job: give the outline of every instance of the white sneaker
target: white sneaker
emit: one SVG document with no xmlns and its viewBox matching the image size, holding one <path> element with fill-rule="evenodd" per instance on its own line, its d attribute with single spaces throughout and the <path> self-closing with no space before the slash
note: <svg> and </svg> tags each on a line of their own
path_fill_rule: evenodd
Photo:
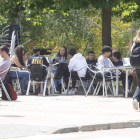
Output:
<svg viewBox="0 0 140 140">
<path fill-rule="evenodd" d="M 71 89 L 70 91 L 69 89 L 68 95 L 71 95 L 72 93 Z"/>
<path fill-rule="evenodd" d="M 134 99 L 132 103 L 133 103 L 133 108 L 137 110 L 138 110 L 138 105 L 139 101 L 138 103 L 137 99 Z"/>
<path fill-rule="evenodd" d="M 67 90 L 64 90 L 66 91 L 61 93 L 64 95 L 66 95 L 67 94 Z"/>
<path fill-rule="evenodd" d="M 71 92 L 72 96 L 73 95 L 77 93 L 77 88 L 76 88 L 72 91 Z"/>
<path fill-rule="evenodd" d="M 17 95 L 21 95 L 21 90 L 17 90 L 19 91 L 16 91 Z"/>
</svg>

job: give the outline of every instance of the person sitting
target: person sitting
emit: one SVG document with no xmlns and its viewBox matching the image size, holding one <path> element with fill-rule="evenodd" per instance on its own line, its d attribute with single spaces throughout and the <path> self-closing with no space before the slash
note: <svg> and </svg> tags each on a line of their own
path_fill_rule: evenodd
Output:
<svg viewBox="0 0 140 140">
<path fill-rule="evenodd" d="M 24 95 L 26 92 L 27 87 L 27 83 L 29 79 L 29 72 L 27 70 L 24 58 L 25 53 L 24 46 L 20 45 L 15 49 L 15 55 L 12 56 L 11 61 L 11 65 L 12 67 L 16 67 L 17 69 L 15 70 L 19 70 L 17 72 L 19 80 L 20 78 L 21 80 L 20 86 L 21 88 L 21 93 L 20 92 L 20 90 L 17 91 L 17 95 L 18 94 L 22 94 Z M 11 74 L 11 78 L 12 78 L 16 79 L 17 77 L 17 76 L 15 71 L 11 71 L 10 74 Z M 13 68 L 10 69 L 13 70 Z"/>
<path fill-rule="evenodd" d="M 10 68 L 11 64 L 11 61 L 9 55 L 9 49 L 6 45 L 2 45 L 0 48 L 0 54 L 1 58 L 3 58 L 0 64 L 0 72 L 2 72 L 7 69 Z M 7 73 L 9 72 L 7 71 L 3 72 L 5 73 L 0 74 L 0 77 L 3 82 L 5 78 Z"/>
<path fill-rule="evenodd" d="M 70 59 L 68 55 L 67 54 L 67 47 L 63 46 L 62 46 L 59 51 L 59 52 L 54 54 L 51 60 L 51 63 L 63 62 L 68 64 Z M 58 90 L 60 94 L 61 92 L 61 88 L 62 84 L 61 86 L 61 80 L 54 80 L 55 86 L 57 90 L 57 92 Z M 66 85 L 66 89 L 67 89 L 68 81 L 69 74 L 67 71 L 65 74 L 64 72 L 63 78 Z M 56 70 L 57 69 L 53 69 L 54 73 Z"/>
<path fill-rule="evenodd" d="M 67 54 L 67 48 L 64 46 L 62 46 L 59 51 L 58 53 L 54 53 L 53 57 L 52 55 L 51 63 L 53 63 L 53 64 L 57 62 L 64 62 L 68 64 L 70 59 L 68 55 Z"/>
<path fill-rule="evenodd" d="M 45 65 L 45 66 L 49 67 L 49 64 L 46 59 L 43 55 L 40 55 L 40 49 L 38 47 L 34 47 L 33 50 L 33 55 L 29 57 L 27 65 L 33 64 L 33 60 L 37 59 L 41 59 L 41 64 Z M 35 96 L 36 94 L 37 96 L 40 91 L 40 84 L 37 83 L 36 85 Z M 47 73 L 47 72 L 45 67 L 43 67 L 42 72 L 42 76 L 45 80 Z"/>
<path fill-rule="evenodd" d="M 89 52 L 88 53 L 88 59 L 86 60 L 87 62 L 87 64 L 91 64 L 96 65 L 97 61 L 97 59 L 94 59 L 94 53 L 95 52 L 91 51 Z"/>
<path fill-rule="evenodd" d="M 114 66 L 110 59 L 109 58 L 111 54 L 112 50 L 111 47 L 107 46 L 103 46 L 102 49 L 102 55 L 100 55 L 97 61 L 97 68 L 101 71 L 103 71 L 103 68 L 106 67 L 110 67 L 110 69 L 104 71 L 112 71 L 113 72 L 111 68 L 111 67 L 115 67 Z"/>
<path fill-rule="evenodd" d="M 86 59 L 83 57 L 81 53 L 76 53 L 76 49 L 75 48 L 71 48 L 69 51 L 69 54 L 71 57 L 68 67 L 69 68 L 69 72 L 73 72 L 71 73 L 72 81 L 72 88 L 69 92 L 69 94 L 75 94 L 77 91 L 76 87 L 75 89 L 76 81 L 73 79 L 81 77 L 85 77 L 87 69 L 86 65 L 87 67 L 87 64 Z"/>
<path fill-rule="evenodd" d="M 119 66 L 123 66 L 123 62 L 119 59 L 121 59 L 121 53 L 119 52 L 115 52 L 112 54 L 112 58 L 114 62 L 113 61 L 114 66 L 118 67 Z M 128 93 L 129 93 L 128 95 L 129 97 L 131 85 L 133 80 L 133 77 L 130 73 L 128 76 Z M 122 84 L 125 91 L 125 79 L 126 75 L 122 70 L 121 72 L 120 79 L 122 80 Z"/>
</svg>

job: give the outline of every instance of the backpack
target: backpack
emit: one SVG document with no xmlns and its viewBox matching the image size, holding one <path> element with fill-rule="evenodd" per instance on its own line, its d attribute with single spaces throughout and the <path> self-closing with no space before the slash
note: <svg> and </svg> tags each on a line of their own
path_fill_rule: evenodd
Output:
<svg viewBox="0 0 140 140">
<path fill-rule="evenodd" d="M 10 72 L 9 70 L 6 76 L 4 81 L 3 82 L 6 89 L 11 99 L 12 100 L 16 100 L 17 98 L 17 94 L 14 90 L 13 88 L 12 81 L 10 73 Z M 2 87 L 2 99 L 4 100 L 8 100 L 6 95 Z"/>
<path fill-rule="evenodd" d="M 130 58 L 130 63 L 132 67 L 136 68 L 140 68 L 140 43 L 135 43 L 135 45 L 132 50 L 132 52 Z"/>
<path fill-rule="evenodd" d="M 17 98 L 17 94 L 14 90 L 12 86 L 8 83 L 4 83 L 4 85 L 11 99 L 12 100 L 16 100 Z M 2 87 L 2 99 L 4 100 L 8 100 L 6 95 Z"/>
</svg>

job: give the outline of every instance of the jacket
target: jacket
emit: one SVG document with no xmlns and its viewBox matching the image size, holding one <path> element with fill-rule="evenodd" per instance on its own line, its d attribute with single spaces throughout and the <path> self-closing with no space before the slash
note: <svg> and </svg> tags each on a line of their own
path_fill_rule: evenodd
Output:
<svg viewBox="0 0 140 140">
<path fill-rule="evenodd" d="M 87 69 L 86 65 L 87 67 L 87 64 L 86 59 L 83 57 L 81 53 L 78 53 L 76 54 L 71 58 L 68 66 L 69 70 L 69 72 L 73 71 L 77 71 L 78 73 L 79 77 L 85 77 Z"/>
</svg>

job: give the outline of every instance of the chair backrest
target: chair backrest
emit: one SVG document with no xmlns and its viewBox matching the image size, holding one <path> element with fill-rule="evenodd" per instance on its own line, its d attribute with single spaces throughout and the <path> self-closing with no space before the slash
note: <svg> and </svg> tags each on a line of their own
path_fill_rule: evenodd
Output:
<svg viewBox="0 0 140 140">
<path fill-rule="evenodd" d="M 89 74 L 92 78 L 94 75 L 97 80 L 98 79 L 102 79 L 103 77 L 101 73 L 100 74 L 100 70 L 95 66 L 90 64 L 88 66 L 87 72 L 88 71 Z M 96 75 L 97 76 L 95 76 L 95 75 Z"/>
<path fill-rule="evenodd" d="M 59 63 L 57 66 L 57 68 L 54 79 L 61 79 L 62 77 L 63 76 L 69 74 L 68 68 L 68 64 L 66 63 Z"/>
<path fill-rule="evenodd" d="M 31 64 L 29 68 L 30 68 L 31 74 L 31 76 L 32 80 L 39 81 L 43 81 L 44 78 L 43 77 L 42 71 L 43 67 L 41 64 Z"/>
</svg>

